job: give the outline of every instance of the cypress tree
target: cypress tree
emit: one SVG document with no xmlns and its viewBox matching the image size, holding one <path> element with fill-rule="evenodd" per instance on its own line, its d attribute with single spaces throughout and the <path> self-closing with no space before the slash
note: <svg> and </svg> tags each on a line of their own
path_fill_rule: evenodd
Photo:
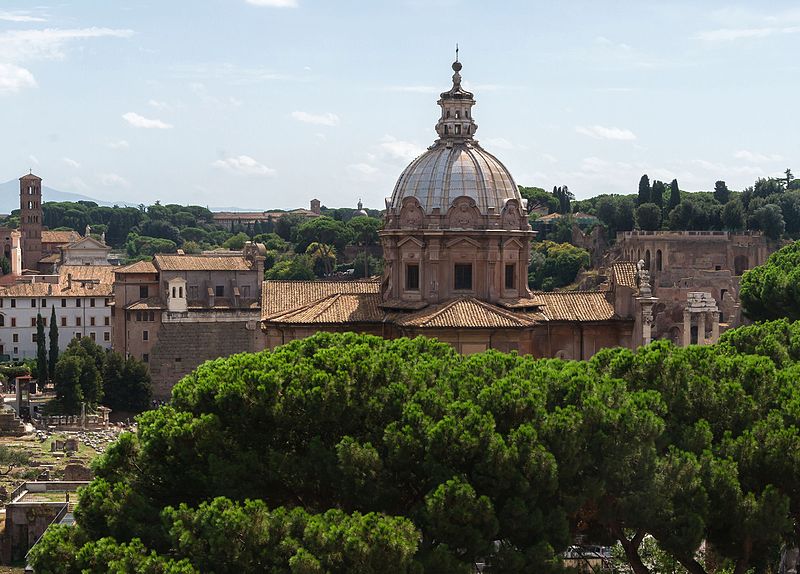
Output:
<svg viewBox="0 0 800 574">
<path fill-rule="evenodd" d="M 40 385 L 44 385 L 48 379 L 48 360 L 45 340 L 44 325 L 41 313 L 37 313 L 36 328 L 37 326 L 37 336 L 36 340 L 37 344 L 37 376 Z"/>
<path fill-rule="evenodd" d="M 59 353 L 58 338 L 58 328 L 56 314 L 54 306 L 52 308 L 49 331 L 49 357 L 48 355 L 49 362 L 48 366 L 51 377 L 54 376 L 56 363 L 57 363 Z"/>
<path fill-rule="evenodd" d="M 725 181 L 720 180 L 715 183 L 714 197 L 719 203 L 723 205 L 727 204 L 730 198 L 730 192 L 726 185 Z"/>
<path fill-rule="evenodd" d="M 651 202 L 651 189 L 650 185 L 649 178 L 645 173 L 641 178 L 639 183 L 638 198 L 638 205 Z"/>
<path fill-rule="evenodd" d="M 679 204 L 681 200 L 680 196 L 680 192 L 677 180 L 673 179 L 670 185 L 670 195 L 668 205 L 668 212 L 670 212 Z"/>
<path fill-rule="evenodd" d="M 652 187 L 651 198 L 652 203 L 656 204 L 659 208 L 663 210 L 664 204 L 664 196 L 666 189 L 666 187 L 664 183 L 658 180 L 654 180 Z"/>
</svg>

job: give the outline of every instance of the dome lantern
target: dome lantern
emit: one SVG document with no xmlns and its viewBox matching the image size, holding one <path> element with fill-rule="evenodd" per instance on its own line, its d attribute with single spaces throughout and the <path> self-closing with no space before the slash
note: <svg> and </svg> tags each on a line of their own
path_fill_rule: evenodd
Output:
<svg viewBox="0 0 800 574">
<path fill-rule="evenodd" d="M 436 125 L 436 131 L 442 141 L 465 141 L 472 140 L 477 129 L 477 125 L 472 118 L 472 108 L 476 102 L 472 93 L 462 88 L 461 83 L 461 74 L 462 64 L 457 60 L 451 65 L 454 72 L 452 77 L 453 85 L 451 89 L 442 93 L 437 103 L 442 109 L 441 116 Z"/>
</svg>

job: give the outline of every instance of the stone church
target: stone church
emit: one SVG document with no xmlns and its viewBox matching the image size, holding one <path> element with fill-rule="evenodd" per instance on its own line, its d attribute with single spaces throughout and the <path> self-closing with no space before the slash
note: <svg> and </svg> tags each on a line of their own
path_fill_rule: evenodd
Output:
<svg viewBox="0 0 800 574">
<path fill-rule="evenodd" d="M 654 302 L 645 268 L 637 271 L 632 261 L 613 264 L 606 283 L 598 290 L 549 293 L 530 291 L 527 278 L 531 241 L 535 235 L 528 222 L 526 204 L 506 166 L 475 139 L 478 127 L 473 116 L 474 95 L 462 87 L 461 62 L 453 63 L 452 87 L 439 98 L 440 115 L 436 126 L 437 140 L 402 172 L 386 205 L 384 227 L 380 234 L 386 263 L 381 280 L 349 281 L 264 281 L 262 293 L 262 326 L 269 348 L 322 331 L 355 331 L 388 337 L 427 335 L 449 343 L 464 354 L 491 349 L 529 354 L 539 357 L 588 358 L 601 348 L 616 346 L 634 347 L 648 342 Z"/>
</svg>

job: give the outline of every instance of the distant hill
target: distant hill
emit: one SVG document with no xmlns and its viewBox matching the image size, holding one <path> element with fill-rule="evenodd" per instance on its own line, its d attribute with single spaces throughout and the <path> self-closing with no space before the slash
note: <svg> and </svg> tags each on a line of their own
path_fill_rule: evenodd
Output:
<svg viewBox="0 0 800 574">
<path fill-rule="evenodd" d="M 136 204 L 125 202 L 108 202 L 80 194 L 62 191 L 43 185 L 43 202 L 57 202 L 68 201 L 72 202 L 83 201 L 91 201 L 104 206 L 111 206 L 115 205 L 124 206 L 135 206 Z M 0 213 L 7 214 L 13 210 L 19 208 L 19 181 L 15 179 L 0 184 Z"/>
</svg>

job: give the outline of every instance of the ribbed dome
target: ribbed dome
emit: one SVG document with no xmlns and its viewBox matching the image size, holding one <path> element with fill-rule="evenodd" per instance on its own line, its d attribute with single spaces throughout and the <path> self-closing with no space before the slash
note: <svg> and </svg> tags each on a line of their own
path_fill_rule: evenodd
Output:
<svg viewBox="0 0 800 574">
<path fill-rule="evenodd" d="M 475 143 L 458 143 L 448 147 L 441 141 L 412 162 L 402 173 L 394 189 L 390 204 L 391 210 L 400 209 L 404 198 L 415 197 L 419 202 L 424 212 L 429 213 L 438 206 L 443 214 L 450 208 L 454 200 L 462 196 L 468 196 L 474 200 L 479 211 L 484 215 L 488 214 L 490 208 L 494 208 L 496 214 L 501 212 L 507 199 L 516 199 L 521 201 L 521 197 L 510 173 L 500 161 Z"/>
</svg>

